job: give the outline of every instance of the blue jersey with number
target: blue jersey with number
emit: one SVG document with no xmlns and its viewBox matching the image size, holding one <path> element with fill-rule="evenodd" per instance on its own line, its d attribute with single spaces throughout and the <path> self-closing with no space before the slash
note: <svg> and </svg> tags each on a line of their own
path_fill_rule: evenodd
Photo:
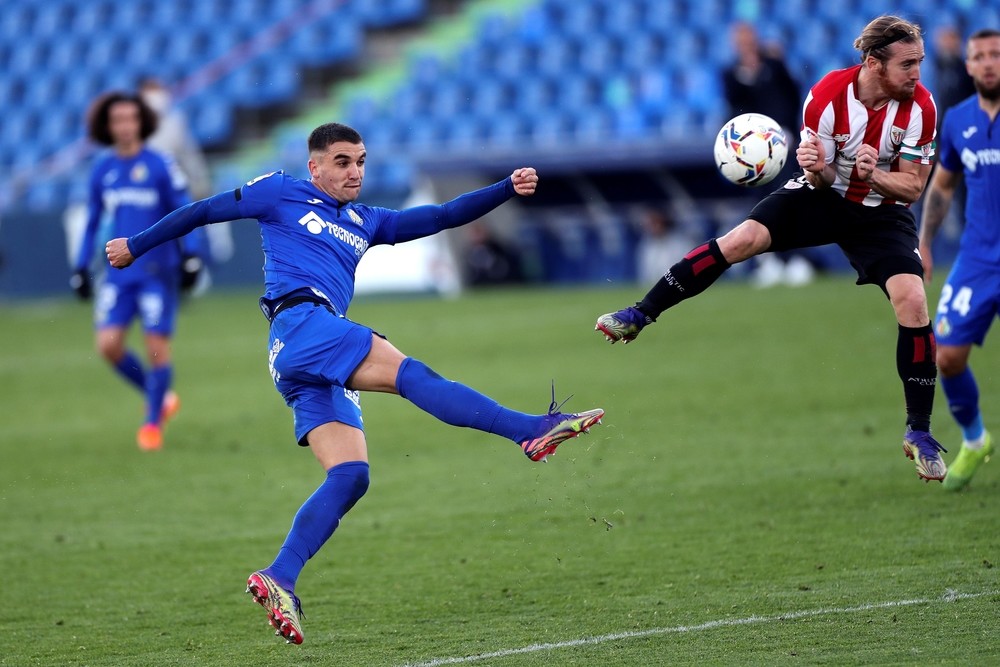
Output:
<svg viewBox="0 0 1000 667">
<path fill-rule="evenodd" d="M 144 147 L 134 156 L 126 157 L 110 152 L 95 163 L 90 180 L 87 226 L 74 269 L 85 270 L 93 255 L 98 229 L 104 216 L 110 216 L 111 237 L 131 236 L 149 228 L 170 212 L 190 202 L 183 174 L 169 158 Z M 107 282 L 122 285 L 142 282 L 149 275 L 169 276 L 172 281 L 177 275 L 182 253 L 177 243 L 169 243 L 151 250 L 126 269 L 107 272 Z"/>
<path fill-rule="evenodd" d="M 960 243 L 960 252 L 963 258 L 1000 265 L 1000 116 L 992 120 L 980 107 L 977 96 L 972 96 L 945 112 L 940 138 L 939 162 L 950 171 L 964 174 L 967 191 L 965 211 L 966 220 Z"/>
<path fill-rule="evenodd" d="M 345 314 L 353 296 L 356 267 L 370 245 L 395 242 L 399 211 L 353 203 L 341 204 L 308 181 L 297 179 L 278 171 L 257 178 L 241 187 L 238 207 L 242 215 L 258 219 L 264 253 L 265 300 L 274 301 L 297 290 L 311 288 L 321 291 L 340 314 Z"/>
</svg>

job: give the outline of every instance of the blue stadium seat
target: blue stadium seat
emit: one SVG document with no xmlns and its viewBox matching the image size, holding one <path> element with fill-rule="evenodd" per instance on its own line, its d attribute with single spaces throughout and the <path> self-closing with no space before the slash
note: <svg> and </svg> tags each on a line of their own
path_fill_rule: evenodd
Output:
<svg viewBox="0 0 1000 667">
<path fill-rule="evenodd" d="M 208 147 L 224 145 L 230 138 L 233 130 L 230 108 L 223 104 L 206 103 L 198 106 L 196 110 L 187 114 L 191 125 L 192 132 L 201 145 Z"/>
<path fill-rule="evenodd" d="M 511 23 L 505 15 L 495 12 L 487 11 L 479 18 L 478 23 L 477 35 L 480 45 L 497 49 L 501 49 L 510 43 L 514 30 Z"/>
<path fill-rule="evenodd" d="M 666 46 L 665 38 L 652 30 L 638 30 L 625 44 L 621 54 L 621 65 L 629 71 L 638 73 L 654 69 L 659 69 L 667 65 Z"/>
<path fill-rule="evenodd" d="M 486 128 L 485 133 L 488 145 L 495 148 L 501 148 L 520 147 L 522 140 L 527 134 L 529 123 L 518 115 L 510 114 L 494 116 Z"/>
<path fill-rule="evenodd" d="M 295 60 L 305 65 L 315 66 L 328 65 L 358 57 L 362 53 L 363 33 L 360 23 L 350 18 L 334 16 L 306 25 L 292 34 L 282 49 Z"/>
<path fill-rule="evenodd" d="M 559 79 L 557 84 L 559 92 L 557 96 L 559 109 L 574 114 L 587 113 L 593 108 L 600 104 L 602 92 L 600 80 L 595 77 L 590 77 L 580 74 L 569 74 Z"/>
<path fill-rule="evenodd" d="M 594 2 L 580 2 L 571 7 L 567 7 L 563 15 L 559 29 L 560 33 L 574 39 L 588 41 L 603 33 L 602 24 L 603 18 L 600 6 Z"/>
<path fill-rule="evenodd" d="M 108 25 L 113 9 L 111 3 L 97 1 L 80 3 L 76 8 L 72 23 L 68 28 L 74 35 L 101 35 L 105 33 L 104 27 Z"/>
<path fill-rule="evenodd" d="M 60 105 L 52 103 L 61 98 L 63 83 L 62 77 L 58 72 L 53 73 L 45 69 L 40 69 L 28 79 L 28 84 L 25 88 L 22 102 L 26 107 L 43 111 L 53 107 L 58 109 Z"/>
<path fill-rule="evenodd" d="M 574 41 L 567 39 L 549 39 L 537 45 L 536 67 L 538 75 L 551 79 L 560 77 L 572 70 L 579 58 L 579 49 Z"/>
<path fill-rule="evenodd" d="M 533 145 L 541 147 L 554 147 L 563 145 L 572 138 L 574 127 L 572 116 L 568 113 L 550 112 L 536 117 L 529 125 L 528 132 Z"/>
<path fill-rule="evenodd" d="M 19 42 L 15 40 L 17 47 L 12 50 L 9 57 L 7 71 L 14 74 L 29 75 L 43 68 L 47 55 L 47 49 L 44 42 L 27 40 Z"/>
<path fill-rule="evenodd" d="M 433 89 L 429 101 L 429 112 L 431 116 L 437 119 L 447 120 L 461 117 L 466 113 L 469 107 L 470 90 L 465 84 L 452 79 L 447 79 Z"/>
<path fill-rule="evenodd" d="M 587 42 L 586 48 L 582 49 L 580 54 L 579 69 L 584 74 L 598 77 L 617 70 L 617 64 L 621 58 L 621 50 L 618 43 L 607 37 L 601 36 L 594 36 Z"/>
<path fill-rule="evenodd" d="M 476 117 L 489 120 L 495 115 L 497 109 L 502 108 L 510 96 L 510 89 L 504 83 L 491 79 L 484 79 L 472 92 L 472 97 L 470 101 L 470 112 Z"/>
<path fill-rule="evenodd" d="M 473 117 L 464 115 L 458 115 L 453 118 L 449 126 L 444 140 L 449 147 L 461 151 L 467 151 L 481 148 L 486 136 L 486 131 L 483 122 Z"/>
<path fill-rule="evenodd" d="M 680 2 L 663 2 L 659 0 L 646 0 L 643 22 L 644 28 L 662 36 L 672 35 L 684 24 L 680 14 Z"/>
<path fill-rule="evenodd" d="M 720 28 L 725 28 L 731 21 L 731 3 L 726 0 L 686 0 L 687 17 L 686 26 L 708 32 L 710 34 L 720 32 Z"/>
<path fill-rule="evenodd" d="M 636 33 L 643 31 L 643 13 L 639 2 L 635 0 L 618 0 L 618 1 L 606 4 L 602 25 L 602 31 L 619 38 L 631 39 Z M 662 4 L 671 4 L 666 2 Z"/>
</svg>

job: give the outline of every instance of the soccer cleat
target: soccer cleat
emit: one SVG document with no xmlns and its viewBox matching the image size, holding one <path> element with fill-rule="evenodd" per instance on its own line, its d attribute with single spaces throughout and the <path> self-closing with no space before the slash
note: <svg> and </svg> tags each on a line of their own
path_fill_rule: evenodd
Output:
<svg viewBox="0 0 1000 667">
<path fill-rule="evenodd" d="M 304 640 L 300 622 L 302 611 L 300 600 L 294 594 L 287 591 L 283 588 L 271 577 L 262 571 L 258 571 L 251 574 L 248 579 L 246 592 L 252 595 L 254 601 L 261 605 L 267 612 L 269 624 L 276 629 L 275 634 L 284 638 L 287 643 L 301 644 Z"/>
<path fill-rule="evenodd" d="M 531 461 L 544 461 L 546 457 L 554 453 L 557 447 L 566 440 L 588 432 L 592 426 L 600 423 L 605 413 L 603 409 L 599 408 L 580 413 L 570 414 L 554 412 L 546 416 L 550 427 L 545 433 L 538 437 L 525 440 L 521 444 L 522 449 Z"/>
<path fill-rule="evenodd" d="M 156 451 L 161 449 L 163 444 L 162 428 L 155 424 L 145 424 L 137 431 L 137 444 L 140 449 L 144 451 Z"/>
<path fill-rule="evenodd" d="M 619 341 L 627 344 L 635 339 L 643 328 L 652 323 L 653 319 L 634 307 L 630 307 L 600 316 L 596 322 L 595 329 L 601 331 L 607 340 L 613 344 Z"/>
<path fill-rule="evenodd" d="M 180 408 L 180 403 L 179 396 L 172 390 L 168 390 L 164 396 L 162 404 L 160 418 L 161 424 L 165 424 L 176 415 Z"/>
<path fill-rule="evenodd" d="M 907 457 L 915 461 L 918 476 L 926 481 L 934 480 L 941 481 L 946 477 L 947 468 L 939 453 L 948 451 L 934 439 L 928 431 L 916 431 L 908 429 L 904 437 L 903 450 Z"/>
<path fill-rule="evenodd" d="M 959 453 L 950 466 L 944 479 L 943 488 L 950 491 L 958 491 L 967 485 L 980 465 L 989 461 L 995 449 L 991 435 L 987 431 L 984 436 L 984 441 L 981 449 L 970 449 L 963 443 Z"/>
</svg>

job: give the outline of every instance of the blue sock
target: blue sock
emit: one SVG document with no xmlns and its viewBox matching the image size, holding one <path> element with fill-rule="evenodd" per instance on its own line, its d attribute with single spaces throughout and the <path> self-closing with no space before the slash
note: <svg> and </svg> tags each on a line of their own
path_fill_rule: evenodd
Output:
<svg viewBox="0 0 1000 667">
<path fill-rule="evenodd" d="M 966 367 L 963 372 L 953 377 L 941 379 L 941 383 L 948 402 L 950 411 L 962 430 L 964 439 L 968 441 L 975 441 L 984 434 L 984 427 L 979 407 L 979 390 L 974 376 L 970 368 Z"/>
<path fill-rule="evenodd" d="M 146 393 L 147 407 L 146 423 L 159 424 L 161 420 L 161 413 L 164 396 L 170 387 L 172 378 L 172 365 L 154 366 L 147 375 Z"/>
<path fill-rule="evenodd" d="M 130 350 L 126 349 L 123 357 L 113 367 L 125 380 L 141 391 L 145 391 L 146 383 L 146 376 L 141 363 L 134 353 Z"/>
<path fill-rule="evenodd" d="M 326 479 L 299 509 L 293 521 L 292 526 L 275 560 L 265 571 L 289 592 L 293 592 L 298 577 L 305 564 L 333 534 L 341 519 L 367 491 L 369 484 L 369 464 L 363 461 L 353 461 L 340 464 L 328 469 Z"/>
<path fill-rule="evenodd" d="M 472 428 L 505 437 L 519 443 L 546 430 L 544 416 L 527 414 L 511 410 L 502 406 L 494 400 L 462 384 L 445 379 L 417 359 L 409 357 L 403 361 L 396 379 L 396 387 L 399 394 L 421 409 L 449 425 Z"/>
</svg>

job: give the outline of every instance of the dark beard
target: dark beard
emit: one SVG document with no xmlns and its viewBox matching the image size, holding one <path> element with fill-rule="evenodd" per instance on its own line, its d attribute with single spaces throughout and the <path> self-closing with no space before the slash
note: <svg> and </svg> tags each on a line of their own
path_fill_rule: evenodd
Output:
<svg viewBox="0 0 1000 667">
<path fill-rule="evenodd" d="M 991 88 L 986 87 L 974 80 L 974 85 L 980 97 L 988 101 L 993 102 L 1000 100 L 1000 84 L 999 84 Z"/>
</svg>

